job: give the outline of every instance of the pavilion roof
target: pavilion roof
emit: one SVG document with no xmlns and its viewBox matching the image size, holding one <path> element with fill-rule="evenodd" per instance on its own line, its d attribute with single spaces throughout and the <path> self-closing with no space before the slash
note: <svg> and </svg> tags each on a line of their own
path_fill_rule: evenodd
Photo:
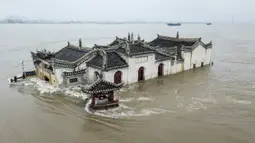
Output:
<svg viewBox="0 0 255 143">
<path fill-rule="evenodd" d="M 98 80 L 88 87 L 85 87 L 81 90 L 85 93 L 91 94 L 96 93 L 94 94 L 103 93 L 108 93 L 110 92 L 119 90 L 121 87 L 122 89 L 123 83 L 117 84 L 104 80 L 100 78 L 99 80 L 98 78 Z"/>
</svg>

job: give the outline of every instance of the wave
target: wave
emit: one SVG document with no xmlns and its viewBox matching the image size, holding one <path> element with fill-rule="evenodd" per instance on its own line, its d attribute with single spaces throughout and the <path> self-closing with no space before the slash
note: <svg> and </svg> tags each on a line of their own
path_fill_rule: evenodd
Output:
<svg viewBox="0 0 255 143">
<path fill-rule="evenodd" d="M 213 98 L 210 96 L 202 98 L 195 97 L 192 97 L 192 101 L 193 100 L 199 101 L 205 103 L 210 103 L 217 104 L 217 100 Z"/>
<path fill-rule="evenodd" d="M 252 101 L 248 100 L 239 100 L 229 96 L 225 98 L 227 99 L 226 100 L 231 102 L 236 103 L 247 105 L 252 104 Z"/>
<path fill-rule="evenodd" d="M 30 79 L 15 83 L 15 86 L 23 86 L 28 88 L 32 87 L 34 89 L 41 95 L 47 95 L 62 94 L 66 96 L 74 97 L 76 98 L 80 98 L 84 100 L 89 97 L 88 96 L 88 95 L 82 92 L 80 87 L 73 87 L 65 88 L 61 89 L 57 87 L 55 87 L 47 82 L 39 79 L 37 78 L 30 78 Z"/>
<path fill-rule="evenodd" d="M 204 104 L 203 105 L 201 100 L 202 100 L 206 101 L 208 99 L 199 98 L 201 99 L 192 97 L 191 100 L 187 99 L 185 100 L 183 96 L 176 96 L 177 102 L 177 107 L 180 108 L 184 109 L 189 112 L 191 112 L 197 110 L 203 109 L 207 109 L 207 108 Z"/>
<path fill-rule="evenodd" d="M 140 97 L 136 100 L 141 101 L 153 101 L 154 99 L 147 97 Z"/>
<path fill-rule="evenodd" d="M 129 102 L 134 100 L 134 98 L 126 98 L 122 99 L 119 99 L 120 102 Z"/>
<path fill-rule="evenodd" d="M 154 115 L 156 114 L 173 113 L 174 111 L 164 109 L 156 108 L 152 108 L 142 109 L 138 111 L 135 108 L 131 107 L 128 106 L 122 103 L 121 102 L 118 108 L 114 108 L 106 110 L 99 110 L 92 112 L 89 108 L 89 104 L 91 104 L 92 100 L 90 99 L 87 103 L 84 109 L 86 109 L 84 110 L 90 114 L 91 114 L 104 117 L 111 118 L 131 117 L 148 116 Z"/>
<path fill-rule="evenodd" d="M 89 109 L 89 103 L 91 103 L 91 99 L 89 99 L 89 100 L 85 106 L 85 111 L 91 114 L 111 118 L 129 117 L 138 116 L 151 116 L 149 115 L 168 113 L 173 111 L 157 108 L 145 108 L 139 109 L 139 110 L 132 106 L 127 104 L 123 104 L 126 103 L 131 102 L 135 100 L 138 101 L 152 101 L 155 99 L 148 97 L 130 97 L 126 98 L 120 98 L 120 104 L 118 108 L 109 109 L 108 111 L 104 110 L 92 112 Z M 84 100 L 88 98 L 88 95 L 82 92 L 80 87 L 70 87 L 62 89 L 55 87 L 47 82 L 39 79 L 37 78 L 32 78 L 27 80 L 16 83 L 16 85 L 20 85 L 24 86 L 28 88 L 32 87 L 34 89 L 41 95 L 50 95 L 63 94 L 66 96 L 74 97 L 76 98 L 80 98 Z M 131 89 L 135 87 L 136 86 L 132 86 L 130 87 L 125 88 L 127 89 Z"/>
</svg>

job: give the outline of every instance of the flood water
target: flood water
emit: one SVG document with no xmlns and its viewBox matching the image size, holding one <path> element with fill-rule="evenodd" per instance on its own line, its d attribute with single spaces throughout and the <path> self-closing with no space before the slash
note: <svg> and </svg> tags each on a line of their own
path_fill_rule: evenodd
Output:
<svg viewBox="0 0 255 143">
<path fill-rule="evenodd" d="M 241 24 L 232 25 L 222 24 L 209 26 L 203 25 L 184 25 L 180 27 L 168 27 L 162 24 L 133 25 L 28 25 L 0 25 L 0 109 L 0 143 L 82 143 L 86 142 L 93 143 L 203 143 L 255 143 L 255 62 L 255 25 Z M 178 30 L 181 36 L 200 37 L 206 43 L 213 40 L 213 50 L 212 54 L 213 66 L 150 80 L 125 87 L 116 93 L 120 100 L 120 107 L 106 112 L 104 111 L 93 113 L 87 111 L 82 99 L 86 97 L 79 89 L 57 89 L 37 79 L 30 79 L 15 86 L 9 86 L 7 79 L 21 72 L 19 65 L 20 60 L 24 60 L 28 71 L 32 69 L 30 51 L 43 48 L 55 51 L 65 46 L 69 40 L 72 44 L 78 44 L 78 39 L 82 37 L 83 45 L 91 46 L 95 44 L 106 44 L 114 40 L 115 36 L 124 37 L 129 32 L 133 32 L 148 41 L 156 37 L 156 34 L 175 36 Z"/>
</svg>

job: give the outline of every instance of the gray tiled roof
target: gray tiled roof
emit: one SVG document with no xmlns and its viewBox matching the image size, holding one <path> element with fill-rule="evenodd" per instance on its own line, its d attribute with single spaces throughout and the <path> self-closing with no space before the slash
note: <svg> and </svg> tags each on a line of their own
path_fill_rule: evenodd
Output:
<svg viewBox="0 0 255 143">
<path fill-rule="evenodd" d="M 177 40 L 172 38 L 173 39 L 168 38 L 170 39 L 159 37 L 158 37 L 147 44 L 151 45 L 149 46 L 160 47 L 176 47 L 174 46 L 181 47 L 182 45 L 185 46 L 191 46 L 195 44 L 199 39 L 195 40 L 180 40 L 182 39 Z"/>
<path fill-rule="evenodd" d="M 201 40 L 201 38 L 182 38 L 170 37 L 166 36 L 158 35 L 156 39 L 152 40 L 152 41 L 147 43 L 147 44 L 156 48 L 161 47 L 177 47 L 179 48 L 183 46 L 188 47 L 194 46 L 198 43 L 200 43 L 203 47 L 207 48 L 211 48 L 212 44 L 211 42 L 207 44 L 203 43 Z"/>
<path fill-rule="evenodd" d="M 155 56 L 156 61 L 159 61 L 170 60 L 170 56 L 165 55 L 158 52 L 157 53 L 156 51 Z"/>
<path fill-rule="evenodd" d="M 181 53 L 182 49 L 184 51 L 192 51 L 192 49 L 196 47 L 197 44 L 201 44 L 204 48 L 210 48 L 212 44 L 211 43 L 205 44 L 201 41 L 201 38 L 182 38 L 170 37 L 166 36 L 158 35 L 156 39 L 152 40 L 153 41 L 146 43 L 149 45 L 153 48 L 159 50 L 160 50 L 165 53 L 169 54 L 171 56 L 177 56 L 177 60 L 179 61 L 183 61 L 183 57 L 182 57 Z"/>
<path fill-rule="evenodd" d="M 31 51 L 31 55 L 33 60 L 38 59 L 38 58 L 44 60 L 52 60 L 50 59 L 54 58 L 55 54 L 52 52 L 48 51 L 45 49 L 40 51 L 36 50 L 38 51 L 35 53 Z"/>
<path fill-rule="evenodd" d="M 90 51 L 88 50 L 82 49 L 78 49 L 80 48 L 72 45 L 67 45 L 67 46 L 56 53 L 55 54 L 55 59 L 66 61 L 68 62 L 72 62 L 76 61 L 82 57 L 87 53 Z"/>
<path fill-rule="evenodd" d="M 146 47 L 141 43 L 134 43 L 136 44 L 131 44 L 123 45 L 115 51 L 122 53 L 123 54 L 127 54 L 126 50 L 127 51 L 129 48 L 129 55 L 131 56 L 135 55 L 150 54 L 155 52 L 154 50 Z"/>
<path fill-rule="evenodd" d="M 106 61 L 105 60 L 106 66 L 105 64 L 105 69 L 103 69 L 104 67 L 104 58 L 102 54 L 98 54 L 90 60 L 87 62 L 87 66 L 92 66 L 90 67 L 98 68 L 104 70 L 110 70 L 120 68 L 128 67 L 128 65 L 124 59 L 114 51 L 106 51 L 105 59 Z"/>
</svg>

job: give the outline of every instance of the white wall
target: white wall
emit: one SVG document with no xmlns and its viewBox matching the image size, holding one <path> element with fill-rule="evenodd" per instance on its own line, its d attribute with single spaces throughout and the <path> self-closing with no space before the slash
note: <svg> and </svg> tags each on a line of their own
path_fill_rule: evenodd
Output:
<svg viewBox="0 0 255 143">
<path fill-rule="evenodd" d="M 210 48 L 206 50 L 206 56 L 205 65 L 210 64 L 211 59 L 211 55 L 212 49 Z"/>
<path fill-rule="evenodd" d="M 183 52 L 184 64 L 184 71 L 188 70 L 192 68 L 191 63 L 192 65 L 191 60 L 191 52 Z"/>
<path fill-rule="evenodd" d="M 184 63 L 180 63 L 179 61 L 179 63 L 175 62 L 175 64 L 171 66 L 171 71 L 170 69 L 171 73 L 169 74 L 174 74 L 179 72 L 183 72 L 184 70 Z"/>
<path fill-rule="evenodd" d="M 166 61 L 155 62 L 154 66 L 154 70 L 152 71 L 153 73 L 152 74 L 152 78 L 158 77 L 158 67 L 162 62 L 163 66 L 163 75 L 166 76 L 164 75 L 169 75 L 171 72 L 171 61 L 170 60 L 166 60 Z"/>
<path fill-rule="evenodd" d="M 206 49 L 200 45 L 197 45 L 199 46 L 195 48 L 192 52 L 191 61 L 191 65 L 192 63 L 191 67 L 193 67 L 193 64 L 196 64 L 196 67 L 201 67 L 201 62 L 205 62 L 203 63 L 205 64 L 206 57 L 205 56 Z"/>
<path fill-rule="evenodd" d="M 157 77 L 158 75 L 158 68 L 159 64 L 163 63 L 164 65 L 164 75 L 173 74 L 180 72 L 182 72 L 193 68 L 193 63 L 196 63 L 196 67 L 200 67 L 201 66 L 201 62 L 204 62 L 204 66 L 210 62 L 211 50 L 212 49 L 206 49 L 200 45 L 199 45 L 191 52 L 183 52 L 182 55 L 184 59 L 184 63 L 177 63 L 176 60 L 174 65 L 171 65 L 171 60 L 163 61 L 159 62 L 155 62 L 155 56 L 154 54 L 144 55 L 129 57 L 122 55 L 121 55 L 127 62 L 129 66 L 129 67 L 121 69 L 111 70 L 112 71 L 103 72 L 103 78 L 108 81 L 113 82 L 114 82 L 114 75 L 117 71 L 121 71 L 122 73 L 122 82 L 124 82 L 124 84 L 129 84 L 136 83 L 138 80 L 138 71 L 140 67 L 144 67 L 144 74 L 145 80 L 146 80 Z M 100 74 L 100 70 L 92 67 L 87 67 L 87 73 L 83 76 L 87 77 L 88 83 L 93 83 L 96 79 L 95 75 L 95 71 L 99 72 Z M 86 67 L 86 65 L 85 64 L 80 67 L 82 68 Z M 145 60 L 140 60 L 142 59 L 147 59 Z"/>
<path fill-rule="evenodd" d="M 65 72 L 71 72 L 74 70 L 70 68 L 54 68 L 54 73 L 56 77 L 56 79 L 59 85 L 62 84 L 63 84 L 63 78 L 62 73 Z"/>
<path fill-rule="evenodd" d="M 114 83 L 114 75 L 117 71 L 121 71 L 122 75 L 121 79 L 122 77 L 121 81 L 125 83 L 123 84 L 127 84 L 128 82 L 128 66 L 127 68 L 119 69 L 111 70 L 103 73 L 104 75 L 104 79 L 113 83 Z"/>
<path fill-rule="evenodd" d="M 176 65 L 176 73 L 183 72 L 184 70 L 184 63 L 182 62 L 178 63 Z"/>
<path fill-rule="evenodd" d="M 85 76 L 87 77 L 87 81 L 88 83 L 92 83 L 96 81 L 96 77 L 95 74 L 96 70 L 100 75 L 100 70 L 92 67 L 87 67 L 87 72 Z"/>
<path fill-rule="evenodd" d="M 80 84 L 86 84 L 85 80 L 83 76 L 72 76 L 70 77 L 65 77 L 63 80 L 63 84 L 66 86 L 64 87 L 72 86 Z M 74 79 L 72 78 L 77 78 L 77 82 L 70 83 L 70 79 Z"/>
<path fill-rule="evenodd" d="M 147 80 L 153 78 L 153 74 L 155 69 L 155 55 L 153 54 L 148 54 L 150 55 L 134 56 L 129 58 L 128 61 L 129 66 L 128 71 L 129 75 L 128 76 L 128 84 L 134 83 L 138 81 L 138 71 L 140 67 L 144 67 L 144 76 L 145 80 Z M 147 57 L 147 61 L 141 62 L 143 61 L 139 62 L 136 60 L 138 59 L 144 58 Z"/>
</svg>

